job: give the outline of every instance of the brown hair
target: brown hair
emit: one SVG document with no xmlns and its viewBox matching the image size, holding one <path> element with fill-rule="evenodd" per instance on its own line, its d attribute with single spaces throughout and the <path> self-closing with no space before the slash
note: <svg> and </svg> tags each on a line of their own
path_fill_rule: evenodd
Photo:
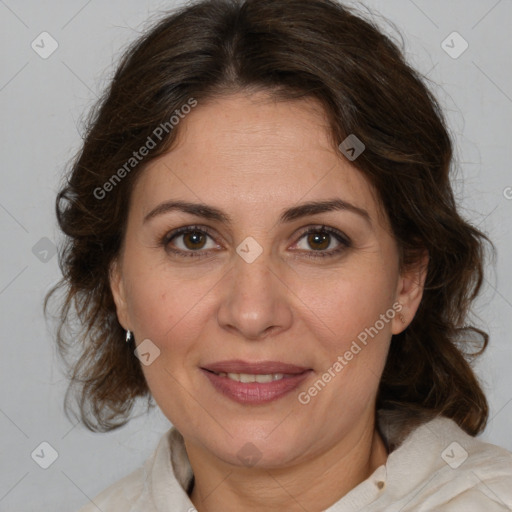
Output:
<svg viewBox="0 0 512 512">
<path fill-rule="evenodd" d="M 125 231 L 130 195 L 135 179 L 152 159 L 169 150 L 180 126 L 169 127 L 169 121 L 185 105 L 240 91 L 266 91 L 277 99 L 316 98 L 328 114 L 335 146 L 354 133 L 367 147 L 354 163 L 377 190 L 401 252 L 401 268 L 416 262 L 421 251 L 427 250 L 430 258 L 423 298 L 413 321 L 403 333 L 394 336 L 378 393 L 377 407 L 404 413 L 411 417 L 444 415 L 456 421 L 468 434 L 475 435 L 484 428 L 489 414 L 486 398 L 469 363 L 486 348 L 488 339 L 487 333 L 465 324 L 471 304 L 482 284 L 485 235 L 458 215 L 449 179 L 452 158 L 452 145 L 440 107 L 418 73 L 407 65 L 398 46 L 372 23 L 332 0 L 204 0 L 180 9 L 160 21 L 126 51 L 106 93 L 91 114 L 82 147 L 56 200 L 58 224 L 67 237 L 58 254 L 63 278 L 48 294 L 44 305 L 59 288 L 66 294 L 59 305 L 58 349 L 67 364 L 71 382 L 66 395 L 66 412 L 69 416 L 71 391 L 76 388 L 81 421 L 91 430 L 109 431 L 126 423 L 138 396 L 147 398 L 151 407 L 151 396 L 132 345 L 124 342 L 125 333 L 118 321 L 109 282 L 109 268 L 119 252 Z M 140 164 L 130 159 L 164 125 L 164 136 Z M 482 337 L 481 350 L 470 355 L 475 332 Z"/>
</svg>

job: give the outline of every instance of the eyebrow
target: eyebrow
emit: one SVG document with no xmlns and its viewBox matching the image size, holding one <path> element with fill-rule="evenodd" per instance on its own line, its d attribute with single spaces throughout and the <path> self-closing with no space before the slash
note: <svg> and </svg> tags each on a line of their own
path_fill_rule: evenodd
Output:
<svg viewBox="0 0 512 512">
<path fill-rule="evenodd" d="M 348 202 L 338 198 L 324 201 L 314 201 L 301 204 L 282 211 L 279 221 L 281 223 L 287 223 L 307 216 L 334 211 L 347 211 L 357 214 L 372 226 L 371 217 L 367 211 Z M 183 201 L 171 201 L 162 202 L 144 217 L 143 224 L 158 216 L 173 211 L 179 211 L 197 216 L 206 219 L 220 222 L 228 225 L 232 225 L 232 219 L 220 209 L 201 203 L 194 203 Z"/>
</svg>

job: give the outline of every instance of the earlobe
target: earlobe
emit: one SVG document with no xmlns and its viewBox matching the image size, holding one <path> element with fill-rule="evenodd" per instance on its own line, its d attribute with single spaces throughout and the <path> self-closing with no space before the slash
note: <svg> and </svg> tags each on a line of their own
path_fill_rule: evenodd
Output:
<svg viewBox="0 0 512 512">
<path fill-rule="evenodd" d="M 112 295 L 116 306 L 116 310 L 119 323 L 123 326 L 124 329 L 129 329 L 129 324 L 127 310 L 126 293 L 121 271 L 117 260 L 112 262 L 109 271 L 109 282 Z"/>
<path fill-rule="evenodd" d="M 423 297 L 424 287 L 427 275 L 429 258 L 428 252 L 425 250 L 420 258 L 418 258 L 417 263 L 404 270 L 399 279 L 397 290 L 397 302 L 401 305 L 397 310 L 398 313 L 393 320 L 393 334 L 398 334 L 405 330 L 412 321 Z"/>
</svg>

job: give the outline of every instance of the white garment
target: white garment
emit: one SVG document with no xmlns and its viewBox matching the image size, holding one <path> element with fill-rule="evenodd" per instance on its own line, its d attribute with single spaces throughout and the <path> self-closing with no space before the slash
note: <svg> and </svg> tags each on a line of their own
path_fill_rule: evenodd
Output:
<svg viewBox="0 0 512 512">
<path fill-rule="evenodd" d="M 423 424 L 401 437 L 393 424 L 383 425 L 383 418 L 378 416 L 377 420 L 383 437 L 392 450 L 385 464 L 377 468 L 371 475 L 324 512 L 497 512 L 512 511 L 512 453 L 502 448 L 484 442 L 468 435 L 451 419 L 439 417 Z M 173 426 L 161 439 L 156 449 L 143 466 L 103 491 L 79 512 L 181 512 L 192 512 L 196 511 L 186 492 L 193 476 L 181 435 Z"/>
</svg>

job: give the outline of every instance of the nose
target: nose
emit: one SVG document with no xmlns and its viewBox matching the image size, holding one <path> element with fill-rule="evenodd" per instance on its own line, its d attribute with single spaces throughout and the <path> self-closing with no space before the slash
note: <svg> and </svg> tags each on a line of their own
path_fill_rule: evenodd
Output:
<svg viewBox="0 0 512 512">
<path fill-rule="evenodd" d="M 251 264 L 236 255 L 232 270 L 225 277 L 226 281 L 222 285 L 223 293 L 217 316 L 219 324 L 222 328 L 248 340 L 261 340 L 270 335 L 275 335 L 286 330 L 291 326 L 293 317 L 290 300 L 290 292 L 276 268 L 272 268 L 267 258 L 262 254 Z"/>
</svg>

